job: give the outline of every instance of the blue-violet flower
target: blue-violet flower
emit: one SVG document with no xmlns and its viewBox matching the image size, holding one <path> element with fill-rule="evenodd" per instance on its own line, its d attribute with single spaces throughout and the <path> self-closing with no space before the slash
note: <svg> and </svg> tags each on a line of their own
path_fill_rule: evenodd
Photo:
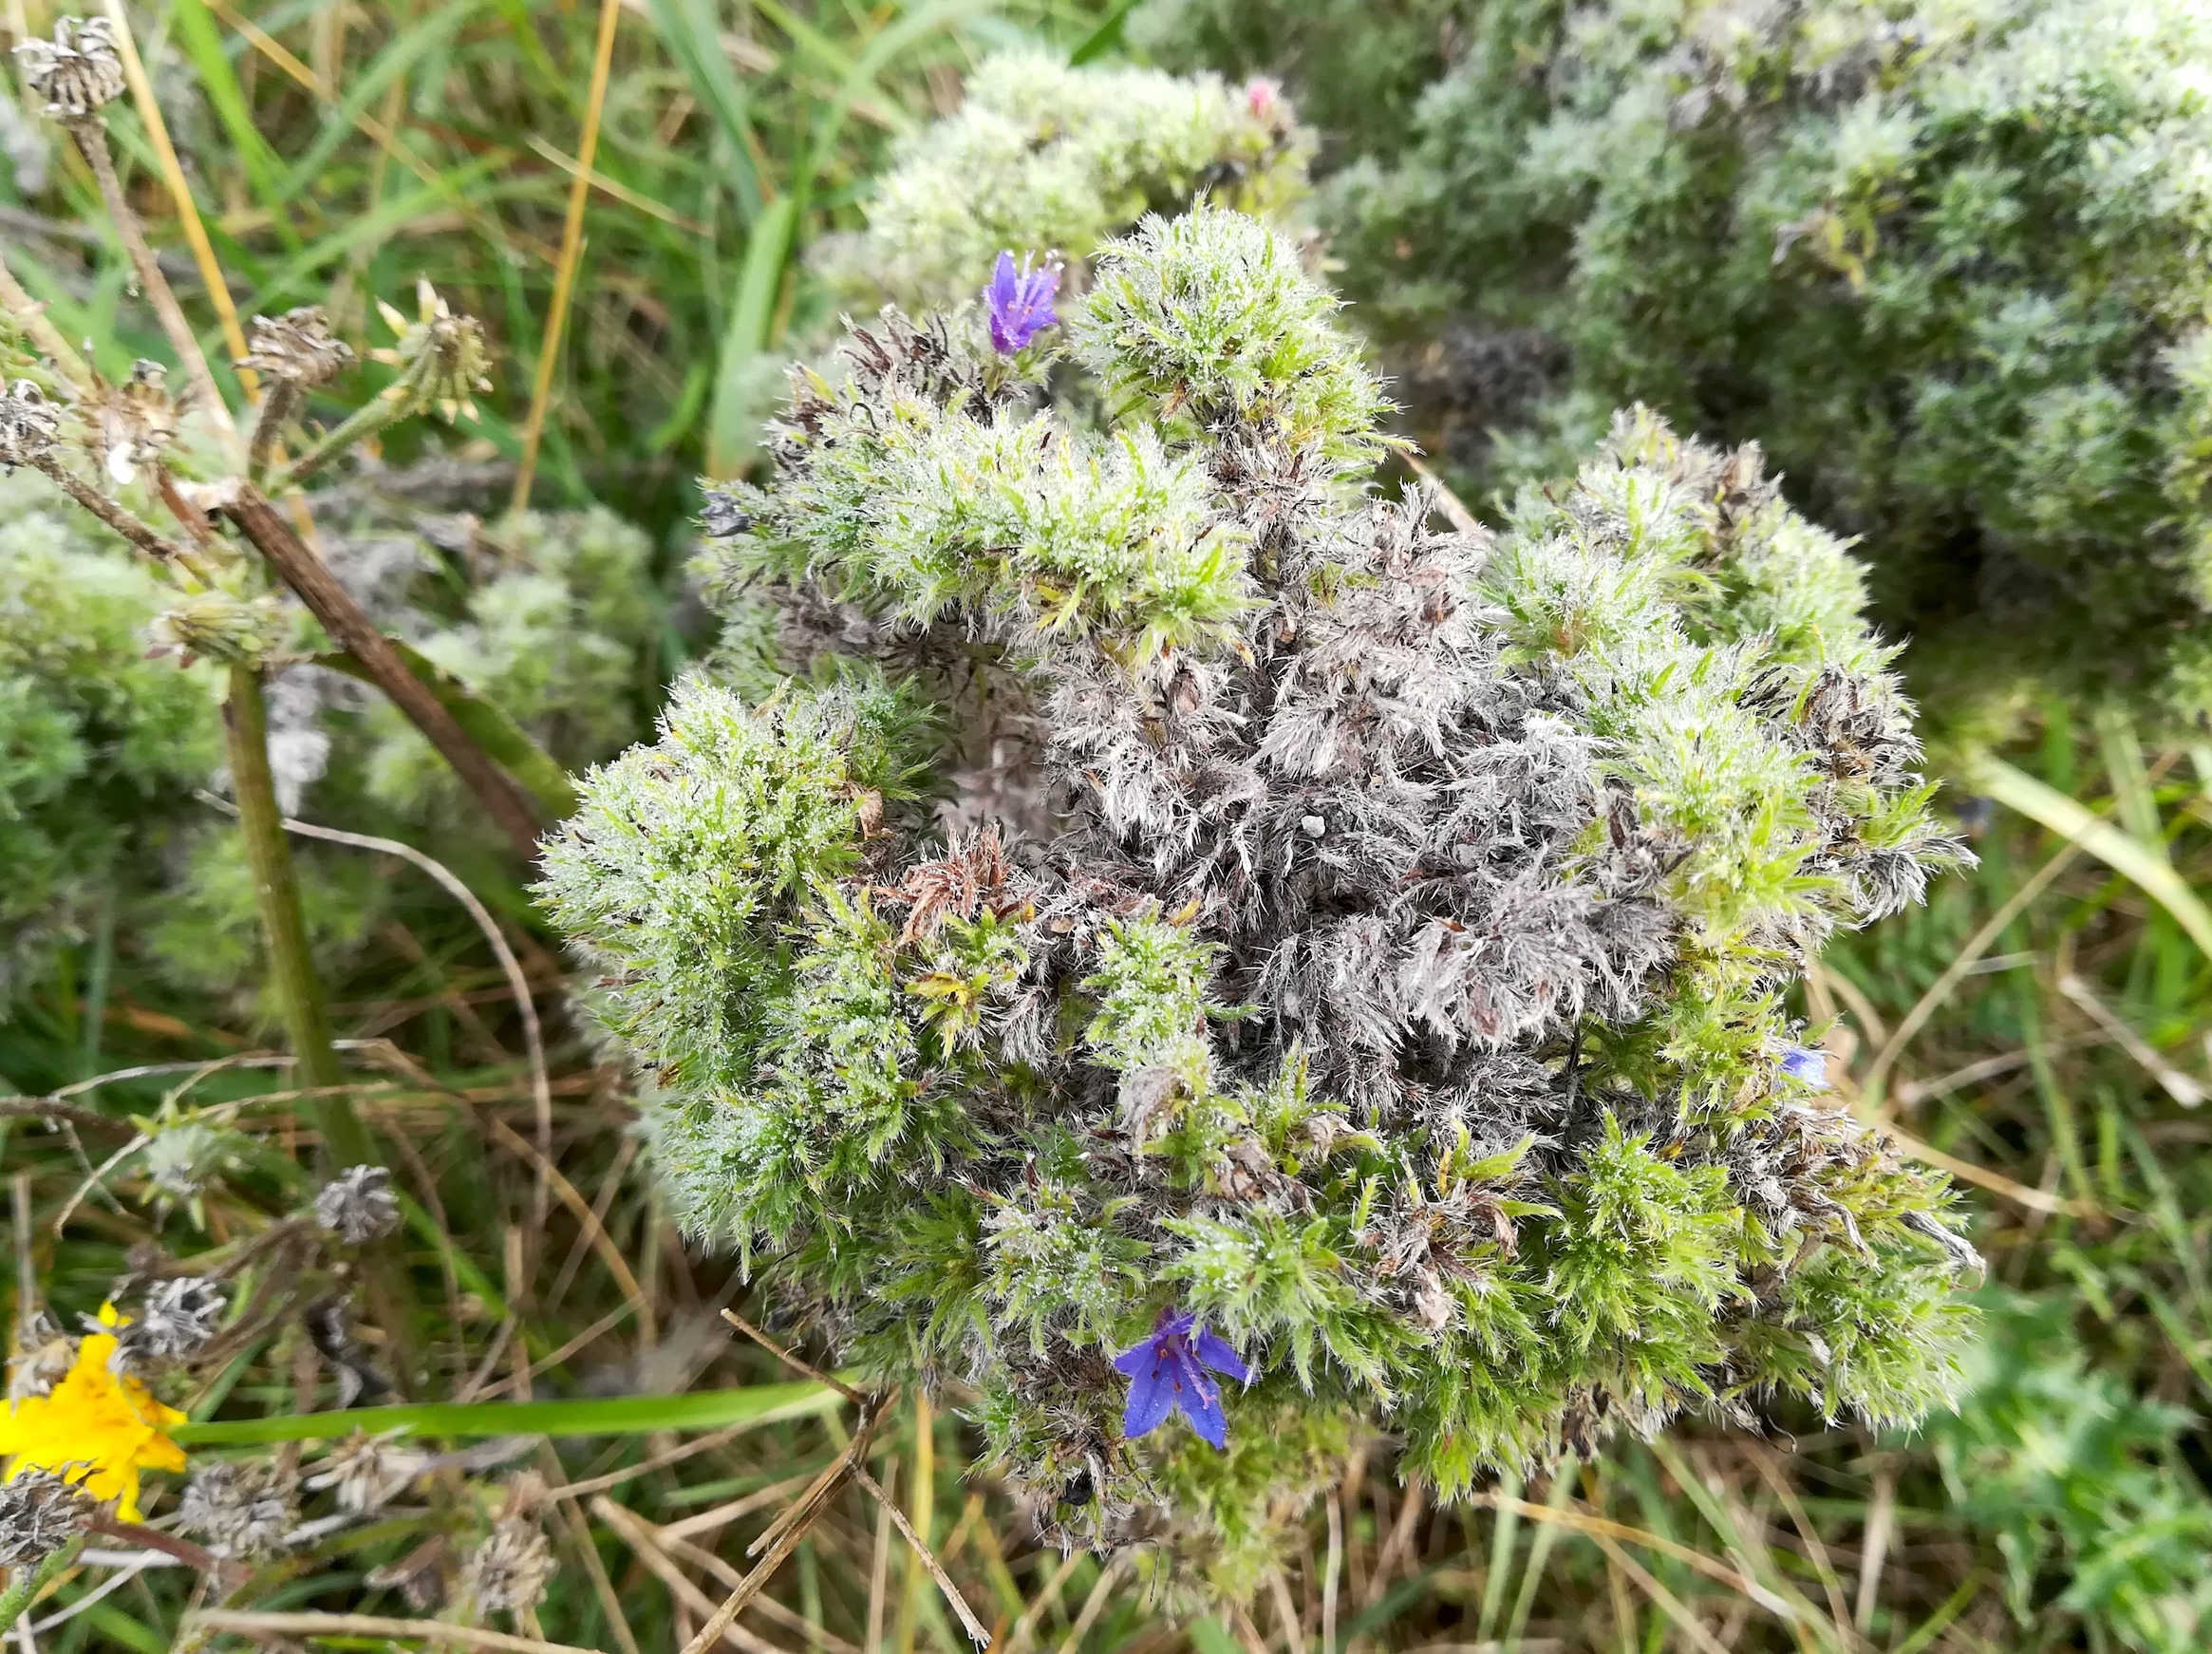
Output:
<svg viewBox="0 0 2212 1654">
<path fill-rule="evenodd" d="M 1193 1315 L 1163 1310 L 1152 1335 L 1114 1360 L 1115 1368 L 1132 1379 L 1125 1418 L 1125 1435 L 1132 1439 L 1146 1436 L 1179 1407 L 1199 1436 L 1218 1449 L 1226 1443 L 1226 1421 L 1218 1384 L 1208 1377 L 1205 1368 L 1243 1382 L 1249 1381 L 1249 1369 L 1227 1343 L 1195 1324 Z"/>
<path fill-rule="evenodd" d="M 995 350 L 1009 355 L 1026 347 L 1040 330 L 1059 321 L 1053 303 L 1061 271 L 1059 261 L 1049 257 L 1043 266 L 1032 268 L 1030 256 L 1025 254 L 1018 267 L 1012 252 L 1002 252 L 984 293 L 988 310 L 990 338 Z"/>
<path fill-rule="evenodd" d="M 1793 1047 L 1782 1058 L 1781 1066 L 1784 1072 L 1815 1087 L 1826 1088 L 1828 1084 L 1826 1052 L 1801 1047 Z"/>
</svg>

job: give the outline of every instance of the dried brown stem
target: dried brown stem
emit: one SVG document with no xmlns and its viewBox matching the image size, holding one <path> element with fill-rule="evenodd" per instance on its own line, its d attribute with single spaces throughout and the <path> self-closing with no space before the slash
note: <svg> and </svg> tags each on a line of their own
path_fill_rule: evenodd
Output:
<svg viewBox="0 0 2212 1654">
<path fill-rule="evenodd" d="M 262 478 L 273 458 L 284 428 L 298 416 L 306 402 L 305 391 L 294 381 L 275 377 L 270 383 L 250 439 L 247 463 L 249 477 Z"/>
<path fill-rule="evenodd" d="M 991 1640 L 989 1630 L 982 1624 L 927 1543 L 922 1539 L 907 1516 L 861 1465 L 855 1462 L 852 1470 L 853 1479 L 880 1503 L 919 1561 L 928 1572 L 978 1647 L 987 1647 Z"/>
<path fill-rule="evenodd" d="M 729 1308 L 720 1311 L 722 1318 L 800 1375 L 835 1390 L 856 1405 L 865 1405 L 865 1397 L 834 1376 L 816 1368 L 769 1338 L 759 1328 Z"/>
<path fill-rule="evenodd" d="M 109 215 L 122 241 L 141 288 L 151 306 L 198 400 L 228 443 L 235 449 L 236 428 L 195 334 L 144 235 L 136 213 L 123 194 L 103 128 L 97 122 L 71 122 L 67 128 L 92 169 Z"/>
<path fill-rule="evenodd" d="M 240 1571 L 235 1564 L 226 1562 L 199 1545 L 136 1523 L 120 1520 L 104 1514 L 96 1514 L 84 1525 L 89 1532 L 165 1554 L 202 1573 L 220 1574 L 226 1570 Z"/>
<path fill-rule="evenodd" d="M 0 1097 L 0 1118 L 43 1118 L 113 1137 L 132 1137 L 135 1129 L 126 1121 L 45 1099 L 32 1097 Z"/>
<path fill-rule="evenodd" d="M 340 646 L 358 659 L 387 696 L 451 765 L 526 860 L 535 855 L 539 823 L 526 793 L 474 742 L 430 689 L 410 671 L 391 643 L 268 498 L 249 483 L 240 482 L 228 496 L 221 507 Z"/>
<path fill-rule="evenodd" d="M 704 1654 L 763 1588 L 823 1513 L 835 1494 L 859 1467 L 890 1399 L 877 1396 L 862 1406 L 854 1433 L 847 1448 L 768 1532 L 775 1536 L 759 1562 L 693 1639 L 685 1645 L 681 1654 Z"/>
<path fill-rule="evenodd" d="M 135 515 L 80 479 L 49 454 L 26 454 L 27 461 L 60 486 L 80 505 L 137 547 L 165 561 L 184 558 L 183 549 L 161 536 Z"/>
<path fill-rule="evenodd" d="M 215 1609 L 191 1614 L 184 1627 L 234 1632 L 261 1639 L 278 1639 L 351 1637 L 448 1644 L 512 1654 L 594 1654 L 591 1650 L 489 1629 L 426 1619 L 319 1612 L 250 1612 Z"/>
</svg>

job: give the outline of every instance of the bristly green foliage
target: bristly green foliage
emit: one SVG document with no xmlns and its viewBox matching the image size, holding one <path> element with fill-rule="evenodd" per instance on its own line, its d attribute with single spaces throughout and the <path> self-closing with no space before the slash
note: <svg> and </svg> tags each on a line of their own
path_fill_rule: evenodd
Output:
<svg viewBox="0 0 2212 1654">
<path fill-rule="evenodd" d="M 850 385 L 834 385 L 806 368 L 795 369 L 793 401 L 771 433 L 771 449 L 789 480 L 771 491 L 741 485 L 727 492 L 732 507 L 754 522 L 750 536 L 710 571 L 717 588 L 732 591 L 756 573 L 818 578 L 840 596 L 868 604 L 919 629 L 953 612 L 987 613 L 998 630 L 1030 639 L 1109 630 L 1185 643 L 1228 624 L 1247 602 L 1234 539 L 1209 520 L 1205 479 L 1191 458 L 1172 453 L 1155 431 L 1139 425 L 1101 440 L 1049 420 L 1022 419 L 1006 399 L 1021 386 L 996 365 L 956 358 L 944 329 L 917 339 L 894 320 Z M 901 373 L 909 348 L 921 348 L 953 378 Z"/>
<path fill-rule="evenodd" d="M 1632 399 L 1712 437 L 1762 442 L 1810 515 L 1865 537 L 1883 617 L 1916 637 L 1915 674 L 1946 688 L 1946 714 L 2039 673 L 2066 686 L 2109 686 L 2197 717 L 2209 705 L 2201 621 L 2212 593 L 2212 497 L 2205 492 L 2206 327 L 2212 278 L 2201 251 L 2212 216 L 2201 158 L 2212 141 L 2212 15 L 2192 0 L 1819 0 L 1797 6 L 1688 0 L 1568 7 L 1556 0 L 1464 0 L 1448 9 L 1452 63 L 1413 104 L 1396 65 L 1353 89 L 1340 56 L 1285 65 L 1339 100 L 1400 98 L 1402 132 L 1375 118 L 1355 131 L 1364 150 L 1326 183 L 1320 211 L 1363 313 L 1398 349 L 1417 431 L 1460 462 L 1478 490 L 1550 474 Z M 1209 38 L 1204 17 L 1254 29 L 1281 9 L 1257 4 L 1181 6 L 1162 33 Z"/>
<path fill-rule="evenodd" d="M 901 141 L 867 200 L 867 232 L 829 237 L 815 259 L 841 291 L 918 310 L 948 307 L 973 295 L 1001 250 L 1087 260 L 1098 244 L 1153 212 L 1178 212 L 1200 197 L 1262 216 L 1280 217 L 1303 197 L 1311 141 L 1271 84 L 1234 87 L 1209 72 L 1179 77 L 1125 66 L 1071 66 L 1036 51 L 1014 51 L 988 57 L 966 77 L 961 109 Z"/>
<path fill-rule="evenodd" d="M 1376 425 L 1388 404 L 1352 341 L 1330 321 L 1339 302 L 1308 277 L 1287 241 L 1253 218 L 1203 206 L 1176 219 L 1149 218 L 1134 235 L 1106 245 L 1095 287 L 1085 302 L 1082 359 L 1119 404 L 1163 410 L 1179 428 L 1247 430 L 1291 453 L 1320 453 L 1339 464 L 1372 460 L 1378 448 Z"/>
<path fill-rule="evenodd" d="M 38 976 L 52 944 L 79 930 L 120 888 L 140 889 L 146 861 L 159 862 L 188 814 L 197 813 L 189 792 L 209 780 L 219 761 L 215 686 L 207 670 L 184 668 L 172 653 L 149 659 L 148 631 L 169 595 L 161 583 L 37 479 L 0 479 L 0 865 L 7 873 L 0 897 L 0 1009 L 6 1008 L 17 981 Z"/>
<path fill-rule="evenodd" d="M 653 658 L 663 607 L 652 571 L 653 546 L 646 534 L 601 506 L 574 512 L 528 512 L 479 530 L 469 545 L 459 601 L 426 574 L 415 598 L 392 617 L 426 659 L 508 714 L 562 764 L 577 769 L 610 756 L 642 733 L 658 683 Z M 425 741 L 387 705 L 378 701 L 369 711 L 368 747 L 359 759 L 370 797 L 407 820 L 434 822 L 449 833 L 474 817 L 463 791 Z M 423 548 L 425 569 L 445 573 L 445 561 Z"/>
<path fill-rule="evenodd" d="M 1952 1498 L 1968 1519 L 1996 1534 L 2006 1565 L 2005 1594 L 2014 1618 L 2025 1628 L 2043 1617 L 2074 1622 L 2141 1654 L 2190 1654 L 2212 1627 L 2212 1579 L 2203 1562 L 2212 1539 L 2212 1507 L 2184 1462 L 2179 1442 L 2198 1420 L 2186 1409 L 2141 1398 L 2114 1374 L 2091 1369 L 2071 1329 L 2065 1299 L 2033 1300 L 2006 1294 L 1989 1320 L 1992 1337 L 1968 1362 L 1968 1398 L 1959 1416 L 1934 1424 L 1931 1444 Z"/>
<path fill-rule="evenodd" d="M 19 872 L 2 906 L 17 963 L 0 976 L 38 966 L 50 940 L 83 929 L 104 891 L 119 947 L 141 956 L 173 987 L 219 997 L 251 988 L 258 954 L 253 884 L 229 823 L 191 796 L 216 780 L 221 761 L 216 686 L 193 659 L 210 652 L 209 629 L 179 626 L 179 611 L 206 611 L 221 591 L 179 596 L 37 479 L 0 482 L 11 514 L 0 536 L 0 686 L 9 709 L 0 778 L 0 851 Z M 329 540 L 348 575 L 374 588 L 376 565 L 402 561 L 402 590 L 376 599 L 384 619 L 468 688 L 490 698 L 563 762 L 579 766 L 611 755 L 647 727 L 660 608 L 647 536 L 604 510 L 526 514 L 479 531 L 455 559 L 416 535 L 363 524 Z M 361 831 L 401 835 L 474 874 L 497 874 L 499 848 L 445 765 L 402 717 L 337 675 L 296 665 L 272 684 L 272 760 L 285 808 Z M 352 957 L 391 912 L 397 891 L 359 852 L 298 846 L 309 939 L 327 961 Z M 311 652 L 318 640 L 299 611 L 263 600 L 271 650 Z"/>
<path fill-rule="evenodd" d="M 1346 1427 L 1380 1419 L 1444 1494 L 1692 1409 L 1747 1419 L 1781 1391 L 1837 1416 L 1909 1419 L 1951 1394 L 1964 1325 L 1943 1179 L 1910 1168 L 1784 1065 L 1801 1037 L 1780 997 L 1826 935 L 1917 900 L 1927 874 L 1962 856 L 1928 821 L 1907 708 L 1857 613 L 1860 575 L 1839 544 L 1783 507 L 1753 449 L 1714 453 L 1633 412 L 1575 482 L 1528 497 L 1495 543 L 1428 528 L 1425 502 L 1366 497 L 1380 396 L 1287 243 L 1249 218 L 1207 206 L 1104 247 L 1070 349 L 1111 390 L 1118 423 L 1101 437 L 1061 427 L 1038 382 L 1053 348 L 995 357 L 967 319 L 886 320 L 849 341 L 842 383 L 800 375 L 764 483 L 718 495 L 719 586 L 781 604 L 792 654 L 874 657 L 928 691 L 992 656 L 992 698 L 945 698 L 943 719 L 999 730 L 976 766 L 939 775 L 940 815 L 909 806 L 927 753 L 881 680 L 788 682 L 756 708 L 704 683 L 683 691 L 659 741 L 599 771 L 546 857 L 546 906 L 601 970 L 606 1020 L 657 1088 L 649 1130 L 690 1231 L 750 1255 L 793 1316 L 867 1375 L 971 1383 L 994 1458 L 1058 1536 L 1105 1542 L 1160 1531 L 1223 1591 L 1247 1593 Z M 1262 1375 L 1230 1407 L 1228 1458 L 1185 1434 L 1123 1440 L 1124 1382 L 1107 1363 L 1172 1306 L 1203 1317 Z M 1111 533 L 1134 576 L 1062 531 L 1119 451 L 1172 472 L 1172 492 L 1111 492 Z M 1191 602 L 1188 559 L 1202 547 L 1212 596 Z"/>
</svg>

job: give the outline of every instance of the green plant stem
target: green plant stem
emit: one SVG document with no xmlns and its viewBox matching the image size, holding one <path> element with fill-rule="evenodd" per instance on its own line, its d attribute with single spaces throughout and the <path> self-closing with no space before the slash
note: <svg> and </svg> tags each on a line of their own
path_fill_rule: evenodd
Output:
<svg viewBox="0 0 2212 1654">
<path fill-rule="evenodd" d="M 259 669 L 251 664 L 232 664 L 223 719 L 234 797 L 267 951 L 271 984 L 282 1016 L 302 1087 L 319 1094 L 308 1100 L 331 1162 L 337 1167 L 376 1162 L 369 1137 L 349 1100 L 337 1090 L 345 1081 L 343 1067 L 332 1045 L 307 936 L 299 894 L 268 757 L 265 697 Z"/>
<path fill-rule="evenodd" d="M 417 1403 L 178 1425 L 170 1434 L 179 1444 L 194 1447 L 264 1444 L 282 1441 L 340 1439 L 359 1430 L 373 1435 L 394 1429 L 427 1438 L 478 1438 L 509 1435 L 603 1436 L 718 1429 L 740 1423 L 764 1424 L 830 1412 L 844 1404 L 836 1389 L 803 1381 L 665 1396 L 630 1396 L 566 1400 Z"/>
<path fill-rule="evenodd" d="M 346 1090 L 344 1069 L 331 1042 L 268 757 L 265 700 L 259 667 L 242 663 L 232 664 L 223 718 L 234 800 L 267 948 L 271 984 L 279 1004 L 299 1081 L 331 1170 L 383 1161 Z M 376 1317 L 392 1338 L 403 1393 L 412 1384 L 421 1333 L 403 1253 L 388 1242 L 365 1255 L 365 1284 Z"/>
<path fill-rule="evenodd" d="M 369 401 L 268 479 L 265 490 L 273 498 L 303 481 L 333 458 L 408 413 L 410 400 L 381 395 Z"/>
<path fill-rule="evenodd" d="M 86 1535 L 80 1532 L 47 1557 L 34 1569 L 18 1569 L 14 1579 L 0 1596 L 0 1634 L 9 1630 L 45 1587 L 73 1564 L 86 1543 Z"/>
</svg>

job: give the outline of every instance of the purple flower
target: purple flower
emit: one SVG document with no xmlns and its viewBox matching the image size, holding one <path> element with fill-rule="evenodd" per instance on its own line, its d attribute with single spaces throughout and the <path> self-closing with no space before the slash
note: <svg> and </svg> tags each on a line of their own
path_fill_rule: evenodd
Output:
<svg viewBox="0 0 2212 1654">
<path fill-rule="evenodd" d="M 1050 257 L 1042 267 L 1032 268 L 1030 256 L 1025 254 L 1018 268 L 1012 252 L 1002 252 L 984 294 L 988 309 L 990 336 L 995 350 L 1009 355 L 1026 347 L 1038 332 L 1059 321 L 1053 303 L 1060 273 L 1060 262 Z"/>
<path fill-rule="evenodd" d="M 1207 1376 L 1207 1368 L 1242 1382 L 1249 1381 L 1249 1368 L 1225 1342 L 1195 1324 L 1192 1315 L 1163 1310 L 1152 1335 L 1114 1360 L 1115 1368 L 1132 1379 L 1125 1418 L 1125 1435 L 1132 1439 L 1146 1436 L 1179 1407 L 1199 1436 L 1218 1449 L 1226 1444 L 1226 1424 L 1219 1386 Z"/>
<path fill-rule="evenodd" d="M 1782 1058 L 1781 1066 L 1784 1072 L 1814 1087 L 1824 1089 L 1828 1086 L 1826 1052 L 1801 1047 L 1793 1047 Z"/>
</svg>

